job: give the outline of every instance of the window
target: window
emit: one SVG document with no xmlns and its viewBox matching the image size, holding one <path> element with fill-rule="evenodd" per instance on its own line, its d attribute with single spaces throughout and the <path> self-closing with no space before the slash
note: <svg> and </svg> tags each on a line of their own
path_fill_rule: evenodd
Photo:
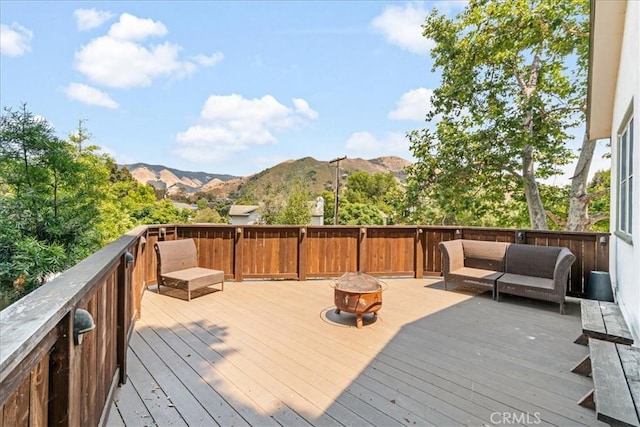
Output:
<svg viewBox="0 0 640 427">
<path fill-rule="evenodd" d="M 621 129 L 618 140 L 618 174 L 617 189 L 618 193 L 617 216 L 617 230 L 629 236 L 632 236 L 633 203 L 633 161 L 634 139 L 634 121 L 632 116 L 627 119 Z"/>
</svg>

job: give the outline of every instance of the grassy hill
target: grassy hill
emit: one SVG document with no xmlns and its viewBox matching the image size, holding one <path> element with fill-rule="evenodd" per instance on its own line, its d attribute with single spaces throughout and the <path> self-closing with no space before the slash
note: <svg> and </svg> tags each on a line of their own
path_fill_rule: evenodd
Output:
<svg viewBox="0 0 640 427">
<path fill-rule="evenodd" d="M 259 200 L 271 190 L 281 194 L 295 181 L 300 180 L 306 184 L 313 195 L 317 195 L 326 190 L 333 191 L 335 187 L 335 179 L 336 169 L 335 164 L 330 164 L 326 161 L 319 161 L 309 156 L 301 159 L 287 161 L 262 171 L 239 182 L 229 181 L 226 186 L 238 185 L 236 189 L 228 188 L 229 194 L 238 197 L 250 195 Z M 403 168 L 411 163 L 401 158 L 388 157 L 370 160 L 358 158 L 352 159 L 346 159 L 340 162 L 340 176 L 341 182 L 348 175 L 357 171 L 363 171 L 369 173 L 393 173 L 401 182 L 406 176 Z"/>
<path fill-rule="evenodd" d="M 234 200 L 241 198 L 249 198 L 260 201 L 269 192 L 285 193 L 292 183 L 302 180 L 314 196 L 325 190 L 334 191 L 336 169 L 334 164 L 309 157 L 299 159 L 286 161 L 251 176 L 241 177 L 201 172 L 191 172 L 174 169 L 160 165 L 151 165 L 140 163 L 125 166 L 138 181 L 150 184 L 157 188 L 166 189 L 170 195 L 183 191 L 188 193 L 203 192 L 218 198 L 230 198 Z M 412 164 L 403 158 L 389 156 L 368 160 L 357 158 L 348 158 L 340 162 L 340 179 L 356 171 L 364 171 L 368 173 L 393 173 L 398 180 L 402 181 L 406 178 L 405 167 Z"/>
</svg>

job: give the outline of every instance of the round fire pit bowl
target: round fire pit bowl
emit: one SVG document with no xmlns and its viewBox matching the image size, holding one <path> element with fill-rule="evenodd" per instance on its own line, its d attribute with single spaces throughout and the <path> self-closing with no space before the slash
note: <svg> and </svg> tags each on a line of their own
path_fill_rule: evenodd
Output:
<svg viewBox="0 0 640 427">
<path fill-rule="evenodd" d="M 352 273 L 346 273 L 339 278 L 335 279 L 332 285 L 334 289 L 334 302 L 336 306 L 335 314 L 340 314 L 341 310 L 356 315 L 356 326 L 359 330 L 363 326 L 362 315 L 372 313 L 375 317 L 382 304 L 382 292 L 388 287 L 385 283 L 369 275 L 357 272 Z"/>
</svg>

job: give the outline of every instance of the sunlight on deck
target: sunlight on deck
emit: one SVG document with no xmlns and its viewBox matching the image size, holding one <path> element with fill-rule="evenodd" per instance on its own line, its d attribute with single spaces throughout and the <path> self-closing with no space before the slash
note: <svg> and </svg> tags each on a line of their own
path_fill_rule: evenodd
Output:
<svg viewBox="0 0 640 427">
<path fill-rule="evenodd" d="M 135 424 L 135 417 L 151 417 L 159 426 L 173 417 L 191 425 L 210 423 L 211 418 L 221 425 L 301 425 L 424 424 L 445 422 L 478 424 L 487 421 L 491 411 L 509 407 L 501 403 L 482 403 L 486 393 L 475 379 L 478 375 L 466 373 L 462 368 L 452 367 L 450 376 L 461 376 L 458 383 L 469 389 L 457 393 L 465 398 L 460 405 L 474 407 L 457 416 L 450 408 L 439 409 L 430 400 L 440 392 L 423 391 L 409 379 L 416 369 L 392 359 L 396 350 L 419 362 L 422 354 L 443 351 L 445 359 L 453 359 L 465 344 L 451 336 L 450 319 L 464 317 L 471 305 L 478 308 L 473 314 L 476 318 L 461 321 L 471 326 L 462 335 L 474 335 L 473 331 L 486 329 L 484 314 L 503 309 L 514 314 L 520 307 L 492 301 L 490 295 L 477 295 L 472 292 L 443 291 L 439 280 L 386 279 L 389 288 L 383 293 L 383 304 L 377 319 L 366 314 L 363 329 L 356 329 L 354 314 L 334 314 L 333 291 L 328 280 L 299 282 L 285 281 L 227 283 L 223 292 L 214 292 L 185 302 L 179 290 L 168 290 L 161 295 L 147 290 L 143 300 L 142 317 L 137 323 L 130 347 L 130 383 L 119 390 L 109 420 L 110 425 Z M 506 340 L 517 346 L 554 344 L 555 337 L 520 326 L 503 324 L 479 344 L 467 348 L 482 364 L 497 351 L 483 348 L 491 338 L 501 341 L 500 333 L 513 334 Z M 556 315 L 554 305 L 543 305 L 536 309 L 553 321 L 567 321 L 569 317 Z M 132 382 L 141 397 L 138 406 L 126 398 L 132 393 L 123 392 Z M 588 381 L 576 377 L 575 395 L 588 388 Z M 576 405 L 571 416 L 588 420 L 590 414 Z M 576 362 L 583 350 L 566 340 Z M 439 349 L 449 338 L 453 339 L 451 349 Z M 528 370 L 530 364 L 507 357 L 507 363 L 524 363 Z M 142 387 L 152 388 L 153 393 L 139 393 Z M 559 369 L 567 372 L 572 360 Z M 457 397 L 445 387 L 441 392 Z M 536 312 L 525 315 L 536 319 Z M 433 315 L 447 311 L 442 317 Z"/>
<path fill-rule="evenodd" d="M 200 355 L 188 354 L 183 357 L 202 357 L 201 363 L 208 363 L 211 369 L 202 376 L 205 381 L 216 388 L 223 398 L 267 416 L 277 411 L 280 399 L 289 406 L 305 410 L 314 418 L 321 417 L 335 400 L 359 375 L 398 332 L 405 325 L 471 298 L 470 294 L 464 294 L 431 289 L 425 285 L 438 280 L 421 280 L 424 291 L 418 300 L 413 292 L 407 294 L 402 289 L 417 283 L 401 279 L 389 279 L 384 281 L 391 286 L 383 295 L 383 304 L 377 318 L 366 314 L 363 329 L 355 329 L 355 316 L 344 312 L 339 315 L 334 314 L 333 291 L 329 281 L 284 282 L 258 282 L 228 283 L 223 293 L 214 292 L 189 302 L 148 292 L 143 301 L 143 317 L 137 327 L 167 328 L 175 331 L 184 328 L 206 340 L 209 349 L 202 348 Z M 297 382 L 308 393 L 312 387 L 323 391 L 314 393 L 314 405 L 310 407 L 306 397 L 284 390 L 297 378 L 304 378 L 308 384 Z M 268 343 L 260 342 L 262 337 L 270 337 L 275 331 L 278 338 Z M 180 292 L 169 290 L 174 296 L 181 296 Z M 229 317 L 234 317 L 233 325 L 226 322 Z M 318 366 L 326 367 L 324 371 L 317 371 Z M 250 392 L 244 395 L 238 388 Z M 268 308 L 275 311 L 270 313 L 264 312 Z M 255 352 L 259 345 L 262 353 Z M 284 382 L 283 388 L 276 382 Z M 269 390 L 260 390 L 267 385 Z"/>
</svg>

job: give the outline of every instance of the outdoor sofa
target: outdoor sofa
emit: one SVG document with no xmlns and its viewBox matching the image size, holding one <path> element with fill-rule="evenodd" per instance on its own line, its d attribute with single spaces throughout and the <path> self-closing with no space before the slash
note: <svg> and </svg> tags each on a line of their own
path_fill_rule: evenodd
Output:
<svg viewBox="0 0 640 427">
<path fill-rule="evenodd" d="M 492 291 L 493 298 L 500 301 L 500 294 L 510 294 L 559 303 L 560 313 L 564 313 L 564 306 L 569 270 L 576 258 L 567 247 L 541 246 L 500 242 L 490 242 L 459 239 L 438 243 L 443 257 L 443 270 L 445 289 L 453 285 L 464 285 Z"/>
</svg>

